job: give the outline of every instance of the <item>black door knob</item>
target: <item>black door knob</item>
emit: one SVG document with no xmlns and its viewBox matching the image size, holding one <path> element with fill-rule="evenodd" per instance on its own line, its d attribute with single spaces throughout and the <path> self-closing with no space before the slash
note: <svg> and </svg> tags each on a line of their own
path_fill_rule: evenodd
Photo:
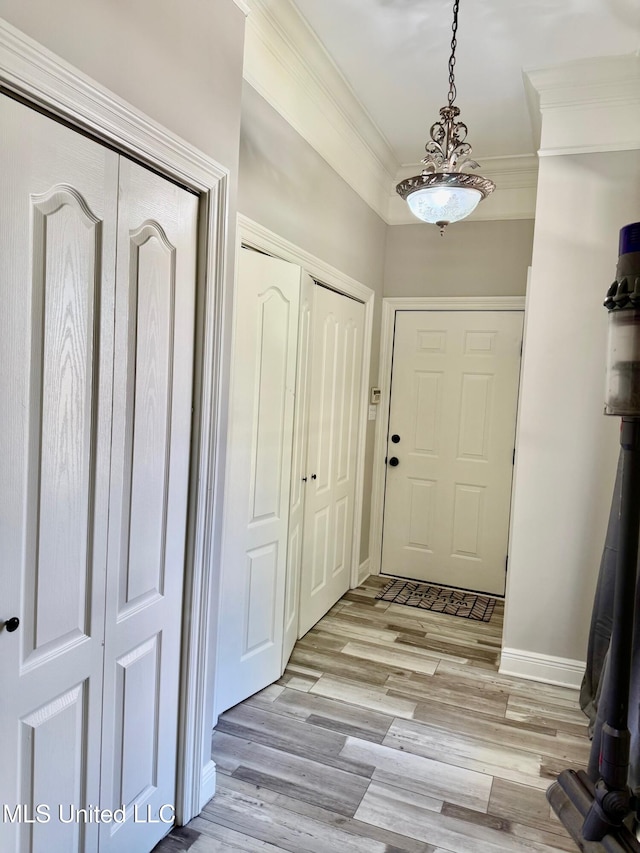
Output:
<svg viewBox="0 0 640 853">
<path fill-rule="evenodd" d="M 389 459 L 389 465 L 393 467 L 395 467 L 399 465 L 399 460 L 398 458 L 394 456 Z"/>
<path fill-rule="evenodd" d="M 19 627 L 20 621 L 18 617 L 13 617 L 5 621 L 4 626 L 7 632 L 14 632 Z"/>
<path fill-rule="evenodd" d="M 317 479 L 317 475 L 316 474 L 312 474 L 311 477 L 312 480 L 316 480 Z"/>
<path fill-rule="evenodd" d="M 397 434 L 393 434 L 391 437 L 391 441 L 394 443 L 399 443 L 400 441 L 400 436 Z"/>
</svg>

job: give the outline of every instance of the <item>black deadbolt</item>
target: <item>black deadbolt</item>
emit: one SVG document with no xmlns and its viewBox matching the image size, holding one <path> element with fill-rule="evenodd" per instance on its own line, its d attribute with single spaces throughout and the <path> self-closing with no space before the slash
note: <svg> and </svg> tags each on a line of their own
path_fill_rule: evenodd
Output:
<svg viewBox="0 0 640 853">
<path fill-rule="evenodd" d="M 20 621 L 18 617 L 13 617 L 5 621 L 4 626 L 7 632 L 14 632 L 19 627 Z"/>
<path fill-rule="evenodd" d="M 393 467 L 394 467 L 398 466 L 399 462 L 398 458 L 394 456 L 389 459 L 389 465 Z"/>
<path fill-rule="evenodd" d="M 400 441 L 400 436 L 397 434 L 393 434 L 391 437 L 391 441 L 394 443 L 399 443 Z"/>
</svg>

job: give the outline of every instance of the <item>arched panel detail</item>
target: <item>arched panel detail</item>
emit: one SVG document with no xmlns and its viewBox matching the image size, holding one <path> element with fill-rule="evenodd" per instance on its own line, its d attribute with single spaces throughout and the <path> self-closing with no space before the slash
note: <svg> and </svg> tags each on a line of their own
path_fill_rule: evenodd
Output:
<svg viewBox="0 0 640 853">
<path fill-rule="evenodd" d="M 161 225 L 148 219 L 130 233 L 129 290 L 129 322 L 127 352 L 127 413 L 125 491 L 124 505 L 126 570 L 120 576 L 120 616 L 164 593 L 167 507 L 169 491 L 176 283 L 176 249 L 169 241 Z"/>
<path fill-rule="evenodd" d="M 95 459 L 94 430 L 99 343 L 98 334 L 101 269 L 101 222 L 75 187 L 59 183 L 43 194 L 31 194 L 31 331 L 29 375 L 30 396 L 28 438 L 26 519 L 24 549 L 25 587 L 23 672 L 83 640 L 89 633 L 90 570 L 93 546 L 93 488 Z"/>
<path fill-rule="evenodd" d="M 290 360 L 289 345 L 289 332 L 291 308 L 290 301 L 280 289 L 274 286 L 268 288 L 259 295 L 256 325 L 256 380 L 254 390 L 254 408 L 255 416 L 253 424 L 250 502 L 250 524 L 277 518 L 289 508 L 282 505 L 282 470 L 285 436 L 287 392 L 294 390 L 287 387 Z"/>
</svg>

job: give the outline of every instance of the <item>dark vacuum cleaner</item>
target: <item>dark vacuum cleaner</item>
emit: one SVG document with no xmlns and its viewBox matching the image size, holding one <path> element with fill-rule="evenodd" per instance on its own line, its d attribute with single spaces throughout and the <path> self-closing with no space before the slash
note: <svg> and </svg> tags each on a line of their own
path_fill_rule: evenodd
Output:
<svg viewBox="0 0 640 853">
<path fill-rule="evenodd" d="M 612 628 L 609 650 L 606 713 L 599 742 L 598 778 L 592 778 L 584 771 L 564 770 L 547 791 L 547 797 L 553 809 L 580 849 L 589 853 L 640 853 L 640 844 L 634 833 L 638 803 L 628 784 L 630 745 L 628 717 L 640 529 L 640 222 L 621 228 L 619 257 L 615 281 L 609 289 L 604 303 L 609 312 L 609 335 L 605 415 L 621 416 L 622 487 L 619 514 L 620 524 L 615 580 Z"/>
</svg>

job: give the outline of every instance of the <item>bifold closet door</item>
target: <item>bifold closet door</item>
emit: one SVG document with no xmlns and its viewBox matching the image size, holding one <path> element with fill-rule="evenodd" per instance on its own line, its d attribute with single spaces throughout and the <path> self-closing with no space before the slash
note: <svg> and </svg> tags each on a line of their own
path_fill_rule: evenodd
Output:
<svg viewBox="0 0 640 853">
<path fill-rule="evenodd" d="M 304 520 L 307 489 L 310 482 L 307 466 L 310 393 L 309 386 L 313 303 L 316 286 L 312 278 L 303 272 L 301 276 L 296 388 L 292 451 L 291 490 L 290 499 L 284 613 L 284 628 L 281 672 L 285 669 L 298 636 L 300 592 L 304 535 Z"/>
<path fill-rule="evenodd" d="M 105 585 L 111 428 L 114 285 L 118 155 L 4 96 L 0 96 L 0 593 L 0 669 L 2 686 L 0 692 L 0 801 L 16 815 L 16 822 L 0 821 L 0 850 L 38 853 L 96 851 L 98 824 L 60 823 L 57 809 L 99 804 Z M 27 823 L 39 805 L 41 821 Z M 14 617 L 20 621 L 15 632 L 7 621 Z"/>
<path fill-rule="evenodd" d="M 223 550 L 216 683 L 216 708 L 219 713 L 278 679 L 281 673 L 294 410 L 301 269 L 295 265 L 244 248 L 240 252 L 234 310 L 234 332 L 225 495 Z"/>
<path fill-rule="evenodd" d="M 158 806 L 175 802 L 179 667 L 191 410 L 197 197 L 21 104 L 0 96 L 0 583 L 2 607 L 0 614 L 0 756 L 0 798 L 12 817 L 0 822 L 0 849 L 27 853 L 148 852 L 169 827 L 158 820 Z M 124 806 L 127 820 L 124 824 L 77 820 L 78 809 L 118 809 Z"/>
<path fill-rule="evenodd" d="M 191 426 L 198 197 L 122 157 L 119 174 L 112 449 L 106 604 L 101 801 L 103 809 L 126 808 L 126 823 L 103 823 L 100 834 L 100 853 L 150 850 L 167 831 L 172 808 L 159 809 L 175 803 L 183 582 Z"/>
<path fill-rule="evenodd" d="M 310 478 L 307 482 L 301 579 L 299 637 L 303 636 L 333 605 L 349 589 L 352 552 L 357 441 L 360 412 L 360 390 L 363 350 L 364 304 L 317 284 L 314 295 L 311 374 L 310 385 L 309 440 L 307 470 Z"/>
</svg>

